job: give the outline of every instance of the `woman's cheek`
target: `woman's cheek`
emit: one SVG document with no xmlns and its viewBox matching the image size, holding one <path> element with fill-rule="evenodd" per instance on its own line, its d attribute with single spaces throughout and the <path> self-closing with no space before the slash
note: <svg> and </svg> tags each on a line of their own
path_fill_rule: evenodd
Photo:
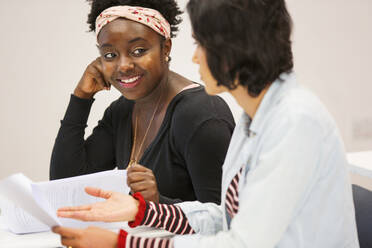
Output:
<svg viewBox="0 0 372 248">
<path fill-rule="evenodd" d="M 109 63 L 103 62 L 102 65 L 102 71 L 104 78 L 105 81 L 107 82 L 111 82 L 113 79 L 113 69 L 112 65 L 107 64 Z"/>
</svg>

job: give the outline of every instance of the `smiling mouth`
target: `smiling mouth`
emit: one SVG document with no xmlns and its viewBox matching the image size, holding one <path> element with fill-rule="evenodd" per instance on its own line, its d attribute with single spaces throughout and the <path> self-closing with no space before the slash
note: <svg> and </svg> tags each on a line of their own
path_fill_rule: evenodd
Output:
<svg viewBox="0 0 372 248">
<path fill-rule="evenodd" d="M 117 80 L 117 81 L 122 87 L 127 88 L 133 88 L 139 84 L 140 82 L 140 78 L 141 80 L 142 76 L 135 76 L 133 77 L 128 78 L 122 79 L 124 78 L 118 79 Z"/>
</svg>

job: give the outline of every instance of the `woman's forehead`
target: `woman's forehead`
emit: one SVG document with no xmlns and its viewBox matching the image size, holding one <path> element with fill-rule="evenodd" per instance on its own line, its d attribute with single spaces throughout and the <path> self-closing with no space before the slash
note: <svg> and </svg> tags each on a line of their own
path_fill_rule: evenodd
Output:
<svg viewBox="0 0 372 248">
<path fill-rule="evenodd" d="M 140 23 L 130 20 L 123 18 L 119 18 L 104 26 L 98 36 L 98 40 L 97 40 L 99 44 L 109 43 L 115 41 L 119 41 L 125 43 L 137 38 L 141 38 L 150 42 L 160 41 L 159 36 L 161 36 L 149 27 Z"/>
</svg>

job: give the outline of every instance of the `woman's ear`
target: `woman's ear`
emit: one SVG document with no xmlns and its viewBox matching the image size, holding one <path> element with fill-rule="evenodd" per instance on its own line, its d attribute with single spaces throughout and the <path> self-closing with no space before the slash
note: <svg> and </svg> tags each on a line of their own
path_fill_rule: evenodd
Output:
<svg viewBox="0 0 372 248">
<path fill-rule="evenodd" d="M 167 62 L 171 61 L 170 60 L 170 54 L 172 46 L 172 42 L 171 39 L 166 39 L 163 43 L 163 53 L 165 57 Z"/>
</svg>

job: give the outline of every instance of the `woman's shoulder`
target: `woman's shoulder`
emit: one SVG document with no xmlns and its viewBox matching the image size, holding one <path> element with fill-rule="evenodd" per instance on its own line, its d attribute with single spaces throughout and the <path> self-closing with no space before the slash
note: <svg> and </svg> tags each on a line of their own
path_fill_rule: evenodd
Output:
<svg viewBox="0 0 372 248">
<path fill-rule="evenodd" d="M 172 115 L 172 119 L 177 123 L 185 123 L 192 124 L 190 123 L 198 124 L 206 121 L 211 119 L 215 119 L 224 121 L 233 126 L 235 125 L 233 117 L 230 109 L 226 102 L 222 98 L 218 96 L 214 96 L 208 95 L 205 91 L 204 87 L 201 84 L 199 87 L 193 88 L 180 92 L 173 100 L 171 104 L 170 103 L 173 112 Z"/>
<path fill-rule="evenodd" d="M 322 126 L 331 126 L 335 125 L 335 124 L 331 115 L 325 106 L 318 97 L 312 91 L 301 85 L 299 85 L 289 90 L 287 96 L 279 106 L 281 106 L 281 112 L 287 111 L 289 119 L 296 123 L 301 121 L 306 122 L 310 121 L 318 124 Z"/>
<path fill-rule="evenodd" d="M 199 143 L 201 136 L 207 140 L 216 140 L 215 146 L 228 144 L 232 133 L 235 127 L 235 123 L 231 112 L 226 102 L 220 96 L 210 96 L 205 91 L 203 86 L 199 87 L 183 91 L 175 97 L 170 115 L 170 131 L 174 139 L 176 146 L 181 150 L 190 145 L 195 145 L 195 143 L 190 143 L 193 137 L 199 137 L 197 143 Z"/>
<path fill-rule="evenodd" d="M 105 116 L 110 118 L 114 122 L 125 119 L 131 111 L 133 107 L 134 102 L 127 99 L 122 96 L 121 96 L 116 99 L 117 100 L 112 101 L 105 111 Z"/>
<path fill-rule="evenodd" d="M 112 101 L 108 107 L 108 109 L 112 109 L 110 110 L 114 112 L 120 111 L 126 109 L 131 109 L 133 106 L 133 101 L 131 101 L 127 99 L 123 96 L 119 96 L 116 100 Z"/>
<path fill-rule="evenodd" d="M 264 127 L 271 130 L 275 130 L 279 134 L 283 134 L 282 130 L 286 130 L 289 132 L 291 129 L 304 130 L 308 133 L 312 132 L 317 135 L 326 136 L 338 128 L 332 116 L 318 97 L 305 87 L 298 84 L 293 85 L 283 86 L 281 87 L 286 87 L 273 103 L 272 109 L 267 112 L 267 120 L 263 126 Z M 310 124 L 312 128 L 308 128 Z"/>
</svg>

